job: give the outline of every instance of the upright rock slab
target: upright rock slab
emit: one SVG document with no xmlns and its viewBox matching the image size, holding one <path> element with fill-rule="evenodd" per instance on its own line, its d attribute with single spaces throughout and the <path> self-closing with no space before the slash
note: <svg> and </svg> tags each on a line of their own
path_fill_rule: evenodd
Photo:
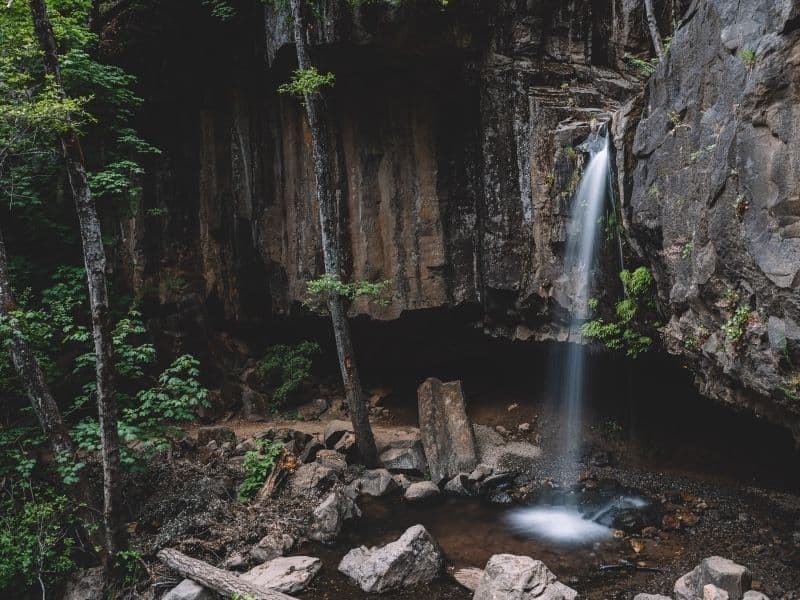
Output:
<svg viewBox="0 0 800 600">
<path fill-rule="evenodd" d="M 435 378 L 428 378 L 418 388 L 418 402 L 420 433 L 432 481 L 438 484 L 463 472 L 469 473 L 475 468 L 478 462 L 476 443 L 472 427 L 466 414 L 464 399 L 460 380 L 444 383 Z"/>
<path fill-rule="evenodd" d="M 409 528 L 399 539 L 384 546 L 369 549 L 364 546 L 351 550 L 340 562 L 338 570 L 348 576 L 364 591 L 370 593 L 379 593 L 394 589 L 413 586 L 431 581 L 440 574 L 443 564 L 443 558 L 436 542 L 422 525 L 416 525 Z"/>
</svg>

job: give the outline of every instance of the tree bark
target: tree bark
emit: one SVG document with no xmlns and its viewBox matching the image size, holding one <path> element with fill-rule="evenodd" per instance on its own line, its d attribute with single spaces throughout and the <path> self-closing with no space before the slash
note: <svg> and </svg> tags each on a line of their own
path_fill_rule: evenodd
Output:
<svg viewBox="0 0 800 600">
<path fill-rule="evenodd" d="M 253 584 L 241 578 L 235 573 L 214 567 L 207 563 L 190 557 L 176 550 L 167 548 L 158 552 L 157 557 L 169 568 L 205 587 L 213 590 L 227 597 L 237 595 L 242 598 L 251 597 L 255 600 L 297 600 L 291 596 Z"/>
<path fill-rule="evenodd" d="M 126 546 L 127 536 L 122 521 L 122 499 L 120 479 L 120 452 L 117 425 L 118 415 L 114 384 L 114 358 L 109 315 L 109 306 L 106 282 L 106 259 L 99 220 L 88 182 L 80 141 L 74 128 L 69 127 L 60 136 L 69 181 L 76 205 L 87 277 L 96 363 L 97 400 L 102 449 L 105 545 L 104 566 L 107 573 L 111 573 L 117 552 Z M 30 8 L 37 37 L 43 52 L 45 70 L 54 80 L 62 97 L 66 97 L 60 72 L 58 51 L 44 0 L 30 0 Z"/>
<path fill-rule="evenodd" d="M 13 365 L 25 388 L 26 393 L 43 431 L 48 438 L 51 448 L 56 456 L 63 455 L 73 457 L 75 449 L 62 418 L 60 411 L 45 380 L 43 373 L 32 351 L 21 335 L 12 335 L 8 343 Z M 16 309 L 16 302 L 10 284 L 6 251 L 2 234 L 0 229 L 0 316 L 7 317 Z"/>
<path fill-rule="evenodd" d="M 325 273 L 340 279 L 342 274 L 337 221 L 336 199 L 333 188 L 329 131 L 325 115 L 325 109 L 321 92 L 304 95 L 305 107 L 311 132 L 313 157 Z M 380 466 L 373 434 L 371 429 L 356 362 L 344 300 L 340 295 L 334 294 L 328 301 L 328 307 L 332 320 L 340 368 L 358 448 L 365 465 L 369 467 Z M 306 70 L 313 66 L 306 43 L 302 10 L 302 0 L 290 0 L 299 69 Z"/>
<path fill-rule="evenodd" d="M 664 51 L 662 39 L 659 30 L 654 8 L 653 0 L 644 0 L 647 21 L 653 45 L 660 61 L 664 56 Z"/>
</svg>

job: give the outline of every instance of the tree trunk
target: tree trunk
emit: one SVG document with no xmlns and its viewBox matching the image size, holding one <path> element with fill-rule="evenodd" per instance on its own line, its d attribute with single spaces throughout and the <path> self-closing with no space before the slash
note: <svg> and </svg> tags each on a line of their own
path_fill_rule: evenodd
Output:
<svg viewBox="0 0 800 600">
<path fill-rule="evenodd" d="M 660 61 L 664 56 L 664 50 L 661 36 L 659 32 L 657 20 L 654 9 L 653 0 L 644 0 L 647 20 L 653 45 Z"/>
<path fill-rule="evenodd" d="M 122 502 L 120 478 L 120 455 L 117 425 L 117 407 L 114 386 L 114 363 L 105 272 L 106 259 L 98 216 L 88 183 L 80 141 L 74 129 L 69 127 L 60 136 L 69 182 L 75 201 L 81 236 L 88 286 L 96 361 L 97 400 L 102 448 L 105 544 L 104 566 L 107 574 L 111 572 L 117 552 L 126 546 L 127 536 L 122 521 Z M 62 98 L 66 96 L 61 78 L 57 48 L 44 0 L 29 0 L 35 30 L 44 55 L 45 71 L 54 78 Z"/>
<path fill-rule="evenodd" d="M 342 275 L 337 222 L 336 198 L 333 190 L 330 143 L 323 99 L 320 93 L 306 94 L 304 98 L 312 139 L 312 147 L 325 273 L 339 279 Z M 328 307 L 332 320 L 340 368 L 358 448 L 365 465 L 369 467 L 379 466 L 379 461 L 364 399 L 354 353 L 344 299 L 338 295 L 333 295 L 328 301 Z M 299 69 L 307 70 L 313 66 L 307 49 L 302 12 L 302 0 L 290 0 Z"/>
<path fill-rule="evenodd" d="M 22 335 L 12 335 L 9 340 L 9 349 L 13 364 L 25 388 L 26 393 L 43 431 L 48 438 L 51 448 L 56 456 L 74 456 L 74 447 L 68 433 L 59 409 L 45 380 L 39 364 Z M 7 257 L 2 233 L 0 229 L 0 317 L 8 317 L 16 308 L 16 303 L 10 283 L 8 271 Z"/>
<path fill-rule="evenodd" d="M 176 550 L 167 548 L 158 552 L 157 557 L 169 568 L 205 587 L 213 590 L 227 597 L 237 596 L 242 599 L 251 597 L 255 600 L 297 600 L 291 596 L 253 584 L 241 578 L 235 573 L 214 567 L 207 563 L 190 557 Z"/>
</svg>

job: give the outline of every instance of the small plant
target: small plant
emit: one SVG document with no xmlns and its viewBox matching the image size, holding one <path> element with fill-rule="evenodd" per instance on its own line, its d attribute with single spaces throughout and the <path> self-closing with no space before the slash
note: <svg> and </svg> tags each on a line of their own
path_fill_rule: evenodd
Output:
<svg viewBox="0 0 800 600">
<path fill-rule="evenodd" d="M 654 73 L 659 61 L 656 57 L 649 60 L 643 60 L 633 56 L 629 53 L 626 53 L 623 58 L 629 65 L 638 70 L 641 75 L 648 77 Z"/>
<path fill-rule="evenodd" d="M 560 88 L 563 90 L 565 90 L 569 89 L 569 83 L 567 82 L 563 82 L 560 84 Z"/>
<path fill-rule="evenodd" d="M 589 298 L 587 302 L 587 304 L 590 310 L 594 311 L 598 309 L 599 302 L 597 298 Z"/>
<path fill-rule="evenodd" d="M 691 241 L 684 245 L 681 254 L 682 258 L 686 259 L 690 258 L 693 254 L 694 250 L 694 243 Z"/>
<path fill-rule="evenodd" d="M 617 421 L 613 419 L 608 419 L 610 420 L 605 421 L 601 427 L 601 435 L 608 439 L 613 439 L 617 437 L 623 430 L 622 425 Z"/>
<path fill-rule="evenodd" d="M 340 278 L 326 274 L 316 279 L 307 282 L 307 289 L 306 298 L 303 303 L 308 308 L 315 311 L 324 312 L 327 302 L 334 297 L 339 296 L 351 301 L 361 297 L 367 297 L 372 302 L 379 305 L 388 305 L 387 293 L 391 285 L 391 281 L 385 280 L 376 282 L 361 280 L 350 282 L 344 282 Z"/>
<path fill-rule="evenodd" d="M 692 336 L 688 336 L 684 341 L 684 348 L 689 351 L 694 351 L 697 347 L 697 339 Z"/>
<path fill-rule="evenodd" d="M 224 0 L 201 0 L 203 5 L 209 8 L 211 15 L 224 22 L 229 20 L 236 15 L 236 11 L 229 3 Z"/>
<path fill-rule="evenodd" d="M 283 84 L 278 87 L 278 93 L 287 94 L 300 98 L 317 94 L 325 87 L 333 87 L 335 80 L 335 75 L 331 73 L 320 74 L 316 68 L 313 66 L 306 69 L 296 69 L 293 74 L 289 82 Z"/>
<path fill-rule="evenodd" d="M 297 391 L 303 383 L 311 376 L 313 364 L 313 357 L 320 354 L 321 350 L 317 342 L 305 341 L 293 346 L 282 344 L 271 346 L 259 363 L 258 368 L 263 376 L 275 382 L 278 386 L 272 396 L 275 408 L 283 404 L 293 392 Z"/>
<path fill-rule="evenodd" d="M 658 200 L 660 196 L 660 191 L 658 186 L 655 182 L 648 187 L 647 193 L 650 198 L 654 200 Z"/>
<path fill-rule="evenodd" d="M 248 594 L 240 594 L 236 593 L 231 596 L 231 600 L 256 600 L 254 597 Z M 443 0 L 442 4 L 446 7 L 446 0 Z"/>
<path fill-rule="evenodd" d="M 745 48 L 740 51 L 738 55 L 741 60 L 746 64 L 748 68 L 752 68 L 756 61 L 757 57 L 756 51 L 749 48 Z"/>
<path fill-rule="evenodd" d="M 569 160 L 573 161 L 577 160 L 578 156 L 578 152 L 574 147 L 570 146 L 564 146 L 563 151 L 564 154 Z"/>
<path fill-rule="evenodd" d="M 741 340 L 744 333 L 751 314 L 751 310 L 749 306 L 745 304 L 737 307 L 733 314 L 721 328 L 727 339 L 735 343 Z"/>
<path fill-rule="evenodd" d="M 246 452 L 243 464 L 243 468 L 245 472 L 245 478 L 239 490 L 239 500 L 243 502 L 252 499 L 261 488 L 281 453 L 283 449 L 283 444 L 279 442 L 259 439 L 255 441 L 259 449 Z"/>
<path fill-rule="evenodd" d="M 116 566 L 123 575 L 123 583 L 127 586 L 133 586 L 144 572 L 142 555 L 139 551 L 132 548 L 128 548 L 118 552 L 116 560 Z"/>
<path fill-rule="evenodd" d="M 155 207 L 157 208 L 151 208 L 144 210 L 144 214 L 149 217 L 160 217 L 165 216 L 169 211 L 165 208 L 161 208 Z"/>
</svg>

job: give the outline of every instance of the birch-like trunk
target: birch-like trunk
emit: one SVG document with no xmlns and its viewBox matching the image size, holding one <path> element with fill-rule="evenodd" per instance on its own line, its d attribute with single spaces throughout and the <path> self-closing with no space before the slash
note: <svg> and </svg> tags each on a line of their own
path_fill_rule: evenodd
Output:
<svg viewBox="0 0 800 600">
<path fill-rule="evenodd" d="M 111 333 L 106 277 L 106 259 L 99 220 L 88 182 L 80 141 L 74 128 L 67 128 L 60 136 L 69 181 L 76 207 L 87 276 L 96 364 L 97 399 L 102 449 L 104 508 L 103 512 L 105 553 L 103 562 L 107 574 L 112 572 L 117 552 L 125 547 L 127 535 L 122 522 L 122 492 L 120 478 L 120 454 L 117 424 L 117 406 L 114 385 L 114 357 Z M 56 43 L 44 0 L 29 0 L 35 31 L 43 53 L 45 70 L 55 81 L 61 95 L 65 97 Z"/>
<path fill-rule="evenodd" d="M 330 140 L 322 95 L 318 92 L 305 95 L 304 99 L 312 140 L 312 147 L 325 273 L 340 279 L 342 274 L 337 222 L 336 200 L 333 188 L 333 179 L 331 171 L 332 154 L 330 150 Z M 370 467 L 379 466 L 378 456 L 358 373 L 344 299 L 338 295 L 333 295 L 328 301 L 328 307 L 332 320 L 340 368 L 358 448 L 365 465 Z M 305 70 L 313 67 L 306 43 L 304 23 L 302 12 L 302 0 L 290 0 L 294 31 L 294 36 L 299 68 Z"/>
<path fill-rule="evenodd" d="M 664 56 L 664 51 L 662 39 L 659 30 L 654 8 L 653 0 L 644 0 L 647 21 L 653 45 L 660 61 Z"/>
</svg>

